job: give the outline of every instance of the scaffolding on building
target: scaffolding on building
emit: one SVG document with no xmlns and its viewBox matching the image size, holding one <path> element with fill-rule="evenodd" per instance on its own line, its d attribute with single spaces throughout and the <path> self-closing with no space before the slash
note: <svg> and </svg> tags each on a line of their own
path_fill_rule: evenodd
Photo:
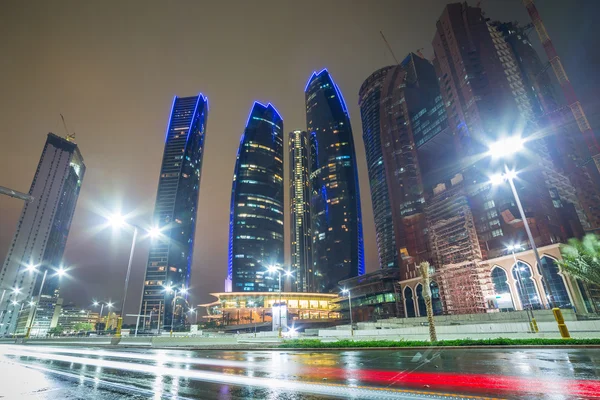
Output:
<svg viewBox="0 0 600 400">
<path fill-rule="evenodd" d="M 451 185 L 448 189 L 445 184 L 438 185 L 434 191 L 434 195 L 427 208 L 427 213 L 431 246 L 436 258 L 436 272 L 434 278 L 438 283 L 443 304 L 447 314 L 465 314 L 486 312 L 486 297 L 490 295 L 491 285 L 489 274 L 485 274 L 482 250 L 478 238 L 474 220 L 463 182 L 462 175 L 458 174 L 451 181 Z"/>
</svg>

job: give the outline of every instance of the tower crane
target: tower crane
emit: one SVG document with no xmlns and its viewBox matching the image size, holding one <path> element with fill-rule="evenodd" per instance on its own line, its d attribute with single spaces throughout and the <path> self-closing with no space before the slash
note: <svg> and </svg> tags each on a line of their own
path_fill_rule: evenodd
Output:
<svg viewBox="0 0 600 400">
<path fill-rule="evenodd" d="M 540 15 L 534 3 L 534 0 L 522 0 L 527 10 L 548 58 L 551 66 L 557 78 L 569 107 L 583 136 L 588 149 L 597 169 L 600 171 L 600 147 L 579 100 L 566 73 L 556 50 L 547 32 Z"/>
</svg>

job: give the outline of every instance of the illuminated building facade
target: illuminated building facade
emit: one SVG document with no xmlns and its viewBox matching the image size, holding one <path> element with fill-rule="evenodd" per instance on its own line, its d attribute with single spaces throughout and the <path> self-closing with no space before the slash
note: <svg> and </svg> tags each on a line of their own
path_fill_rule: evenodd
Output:
<svg viewBox="0 0 600 400">
<path fill-rule="evenodd" d="M 0 295 L 2 299 L 0 306 L 0 336 L 14 333 L 16 328 L 22 306 L 29 319 L 34 309 L 24 302 L 34 301 L 41 305 L 37 311 L 33 328 L 38 329 L 40 324 L 45 328 L 50 327 L 47 319 L 52 317 L 58 296 L 59 280 L 55 272 L 61 264 L 72 220 L 86 168 L 78 147 L 71 139 L 65 139 L 49 132 L 29 193 L 35 200 L 25 203 L 18 222 L 17 229 L 0 274 Z M 40 299 L 38 297 L 45 270 L 47 273 Z M 27 271 L 27 265 L 35 266 L 35 271 Z"/>
<path fill-rule="evenodd" d="M 398 255 L 396 249 L 394 229 L 386 174 L 381 143 L 380 118 L 380 106 L 382 86 L 387 72 L 395 67 L 385 67 L 374 72 L 362 85 L 359 92 L 359 105 L 361 114 L 363 137 L 366 155 L 374 217 L 380 268 L 391 268 L 398 267 Z"/>
<path fill-rule="evenodd" d="M 340 319 L 339 306 L 333 302 L 338 298 L 337 294 L 290 292 L 277 293 L 273 292 L 256 292 L 250 293 L 239 292 L 227 293 L 210 293 L 218 299 L 214 302 L 197 306 L 207 309 L 205 319 L 221 326 L 235 325 L 239 329 L 266 326 L 272 326 L 272 313 L 273 307 L 281 303 L 286 304 L 288 315 L 288 325 L 295 325 L 328 320 L 335 320 Z"/>
<path fill-rule="evenodd" d="M 311 225 L 314 283 L 314 291 L 319 292 L 339 291 L 338 281 L 364 274 L 364 254 L 360 196 L 353 136 L 348 111 L 339 89 L 326 69 L 320 72 L 312 74 L 305 89 L 307 128 L 310 139 L 311 151 L 310 155 L 311 165 L 310 172 L 311 186 Z"/>
<path fill-rule="evenodd" d="M 300 292 L 312 292 L 314 287 L 311 247 L 310 213 L 309 162 L 309 155 L 310 151 L 308 135 L 306 131 L 294 131 L 289 133 L 290 176 L 290 217 L 291 224 L 290 228 L 291 242 L 291 269 L 294 273 L 292 290 Z"/>
<path fill-rule="evenodd" d="M 232 188 L 230 216 L 229 255 L 229 267 L 227 280 L 231 282 L 232 292 L 270 292 L 279 290 L 278 274 L 268 274 L 267 269 L 273 265 L 282 265 L 284 260 L 284 224 L 283 145 L 283 119 L 272 104 L 265 105 L 255 102 L 252 108 L 243 134 L 240 141 L 235 167 Z"/>
<path fill-rule="evenodd" d="M 153 220 L 156 227 L 160 229 L 162 235 L 151 242 L 146 272 L 140 314 L 156 316 L 162 327 L 169 327 L 174 314 L 173 327 L 177 329 L 185 324 L 186 297 L 174 291 L 166 292 L 164 286 L 171 286 L 177 290 L 189 287 L 192 265 L 196 220 L 208 110 L 208 100 L 203 94 L 190 97 L 175 97 L 173 103 L 166 133 L 166 139 L 159 180 Z"/>
</svg>

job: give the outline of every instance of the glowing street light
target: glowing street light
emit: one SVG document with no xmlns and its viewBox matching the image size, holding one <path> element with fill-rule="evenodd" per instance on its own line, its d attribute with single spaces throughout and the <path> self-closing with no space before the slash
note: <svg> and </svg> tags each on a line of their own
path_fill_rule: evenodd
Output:
<svg viewBox="0 0 600 400">
<path fill-rule="evenodd" d="M 505 181 L 508 181 L 527 235 L 531 246 L 543 277 L 546 278 L 546 283 L 551 281 L 544 276 L 544 270 L 539 253 L 531 232 L 528 221 L 522 206 L 518 193 L 514 184 L 514 180 L 516 177 L 516 171 L 509 169 L 505 162 L 504 167 L 504 173 L 492 176 L 490 183 L 497 185 L 501 184 Z M 511 157 L 524 148 L 524 141 L 518 136 L 513 136 L 488 145 L 488 154 L 494 158 L 501 158 L 505 159 Z M 548 285 L 547 289 L 550 300 L 550 304 L 554 309 L 552 302 L 552 295 L 550 285 Z"/>
<path fill-rule="evenodd" d="M 30 263 L 26 265 L 26 271 L 32 273 L 37 271 L 37 266 L 31 263 Z"/>
<path fill-rule="evenodd" d="M 18 287 L 14 287 L 12 290 L 13 294 L 17 294 L 17 295 L 21 293 L 21 289 Z"/>
<path fill-rule="evenodd" d="M 507 158 L 514 155 L 524 149 L 524 140 L 518 136 L 513 136 L 498 141 L 493 143 L 488 146 L 488 153 L 491 157 L 496 158 Z"/>
<path fill-rule="evenodd" d="M 289 277 L 293 276 L 293 271 L 289 270 L 285 270 L 281 267 L 274 265 L 270 265 L 267 269 L 267 273 L 272 273 L 277 272 L 278 274 L 279 282 L 278 287 L 279 285 L 279 320 L 278 337 L 282 338 L 282 285 L 281 280 L 282 272 L 283 270 L 285 277 Z"/>
<path fill-rule="evenodd" d="M 173 332 L 175 312 L 177 297 L 183 295 L 185 295 L 184 296 L 188 294 L 188 289 L 183 287 L 178 289 L 179 288 L 174 287 L 171 285 L 166 285 L 168 286 L 164 286 L 164 291 L 169 294 L 174 293 L 173 299 L 172 314 L 171 325 L 170 330 L 170 334 L 171 338 L 173 336 Z"/>
<path fill-rule="evenodd" d="M 126 221 L 125 217 L 120 214 L 114 214 L 110 216 L 109 215 L 108 220 L 109 224 L 114 228 L 121 228 L 125 226 L 126 225 Z"/>
<path fill-rule="evenodd" d="M 65 276 L 67 274 L 67 270 L 62 266 L 61 266 L 56 270 L 56 274 L 55 275 L 59 277 L 59 278 Z"/>
<path fill-rule="evenodd" d="M 148 230 L 148 235 L 152 238 L 158 238 L 161 234 L 161 229 L 155 226 Z"/>
<path fill-rule="evenodd" d="M 13 306 L 16 306 L 20 303 L 16 300 L 13 300 L 12 303 Z"/>
</svg>

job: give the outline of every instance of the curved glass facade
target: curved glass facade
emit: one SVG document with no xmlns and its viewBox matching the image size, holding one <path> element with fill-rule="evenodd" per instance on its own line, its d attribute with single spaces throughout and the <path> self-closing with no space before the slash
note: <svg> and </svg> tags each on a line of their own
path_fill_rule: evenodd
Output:
<svg viewBox="0 0 600 400">
<path fill-rule="evenodd" d="M 359 91 L 359 103 L 363 132 L 363 138 L 366 154 L 373 209 L 376 233 L 376 239 L 378 250 L 380 268 L 398 267 L 398 260 L 395 241 L 395 236 L 384 163 L 381 145 L 380 122 L 380 101 L 382 85 L 387 72 L 394 67 L 386 67 L 376 71 L 366 79 Z"/>
<path fill-rule="evenodd" d="M 305 90 L 307 127 L 310 136 L 311 154 L 311 218 L 314 290 L 318 292 L 338 291 L 338 281 L 364 274 L 364 251 L 359 187 L 353 138 L 348 111 L 339 89 L 326 69 L 312 75 Z"/>
<path fill-rule="evenodd" d="M 167 129 L 165 145 L 154 212 L 154 223 L 161 231 L 161 237 L 152 241 L 149 252 L 140 314 L 150 317 L 149 324 L 153 329 L 160 320 L 161 327 L 169 327 L 174 316 L 173 326 L 177 329 L 185 324 L 186 299 L 174 291 L 166 292 L 164 286 L 171 286 L 176 290 L 189 287 L 192 266 L 196 219 L 208 109 L 208 99 L 201 94 L 193 97 L 175 97 Z"/>
<path fill-rule="evenodd" d="M 271 104 L 265 105 L 255 102 L 251 110 L 244 133 L 241 139 L 235 166 L 232 188 L 230 219 L 229 264 L 228 276 L 234 292 L 253 291 L 264 292 L 279 291 L 278 274 L 267 274 L 267 268 L 272 265 L 282 265 L 284 260 L 284 221 L 283 210 L 284 198 L 283 175 L 283 120 L 277 111 Z"/>
</svg>

